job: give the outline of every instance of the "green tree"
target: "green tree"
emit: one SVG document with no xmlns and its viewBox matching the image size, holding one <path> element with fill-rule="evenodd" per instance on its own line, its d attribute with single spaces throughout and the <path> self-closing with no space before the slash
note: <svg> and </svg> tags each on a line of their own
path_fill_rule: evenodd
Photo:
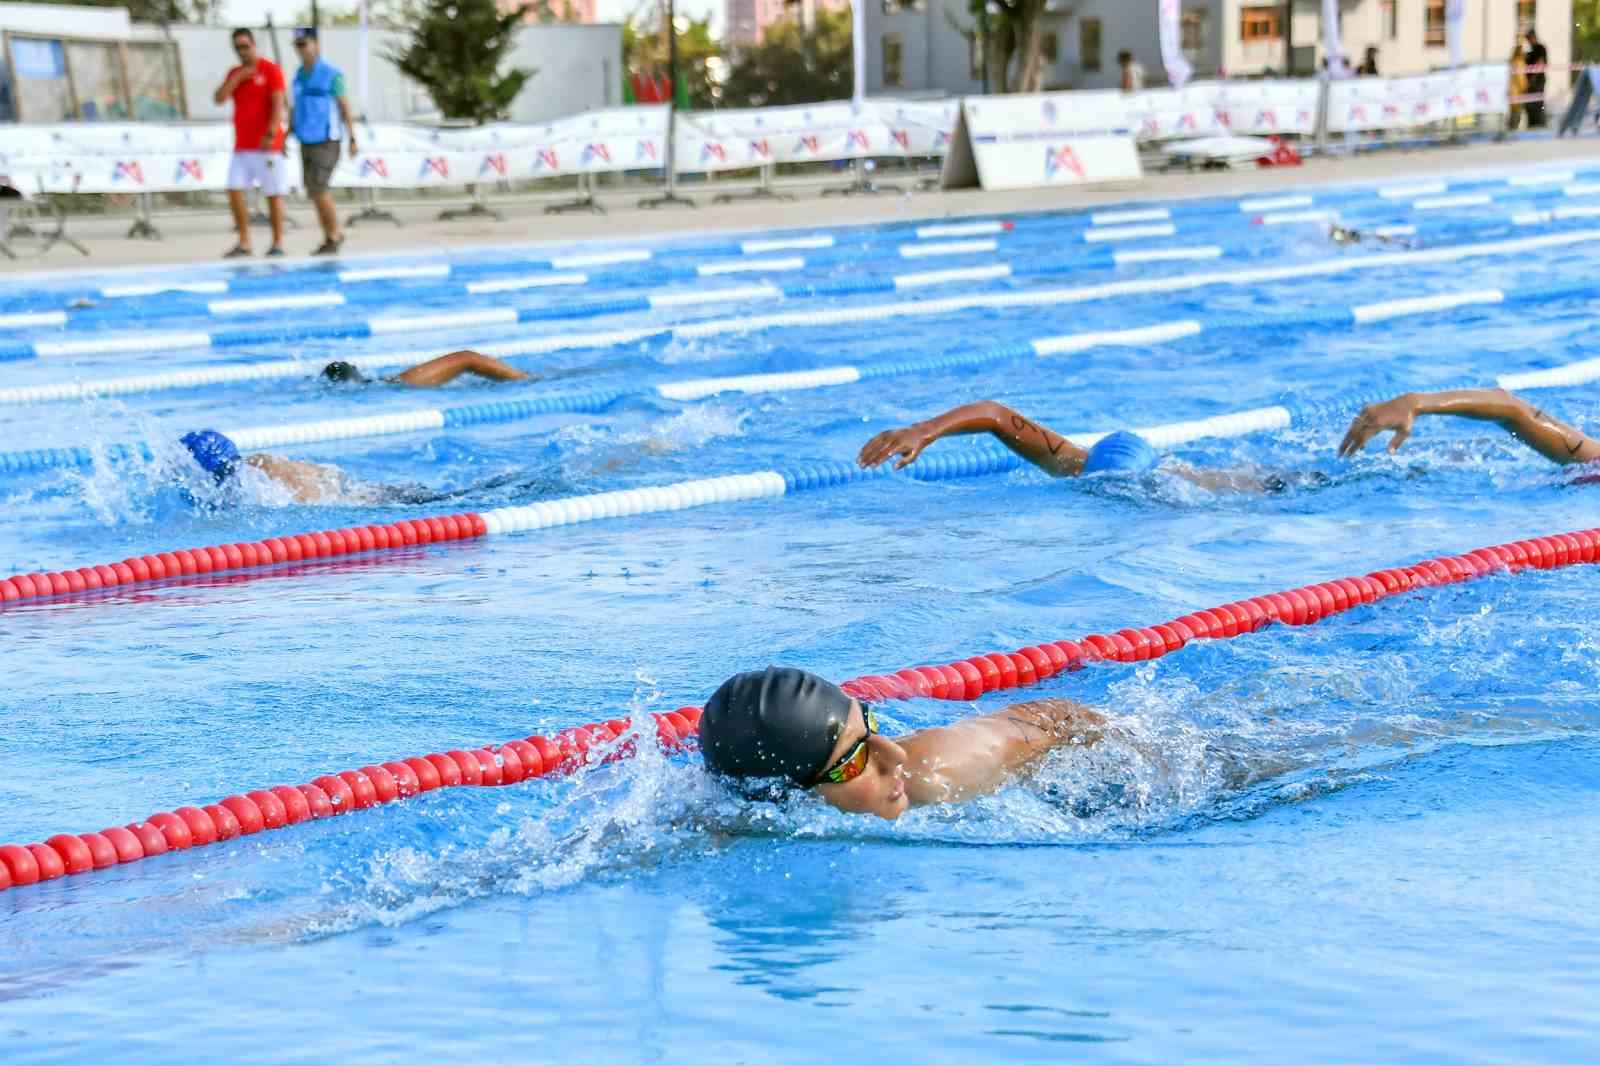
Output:
<svg viewBox="0 0 1600 1066">
<path fill-rule="evenodd" d="M 524 4 L 502 14 L 493 0 L 427 0 L 407 47 L 387 54 L 403 74 L 422 85 L 446 118 L 469 119 L 480 124 L 504 117 L 515 99 L 534 71 L 513 68 L 501 74 L 500 66 L 515 42 L 515 34 L 530 6 Z"/>
<path fill-rule="evenodd" d="M 850 98 L 853 78 L 850 11 L 846 10 L 818 10 L 814 23 L 802 32 L 797 21 L 786 19 L 766 26 L 761 43 L 739 51 L 722 86 L 722 105 L 732 107 L 759 107 L 798 104 Z"/>
<path fill-rule="evenodd" d="M 987 3 L 987 34 L 984 42 L 988 57 L 990 91 L 996 93 L 1041 91 L 1044 77 L 1042 16 L 1048 0 L 969 0 L 969 11 L 975 19 L 982 18 Z"/>
<path fill-rule="evenodd" d="M 722 45 L 710 34 L 709 19 L 695 20 L 679 16 L 678 53 L 679 72 L 684 84 L 685 94 L 676 94 L 682 108 L 685 98 L 689 109 L 709 109 L 719 104 L 721 75 L 726 69 Z M 622 36 L 623 68 L 630 73 L 666 76 L 668 66 L 668 41 L 662 30 L 662 20 L 658 14 L 649 22 L 636 23 L 631 18 L 624 23 Z"/>
<path fill-rule="evenodd" d="M 1600 0 L 1573 0 L 1574 33 L 1573 40 L 1573 60 L 1579 62 L 1600 62 Z"/>
</svg>

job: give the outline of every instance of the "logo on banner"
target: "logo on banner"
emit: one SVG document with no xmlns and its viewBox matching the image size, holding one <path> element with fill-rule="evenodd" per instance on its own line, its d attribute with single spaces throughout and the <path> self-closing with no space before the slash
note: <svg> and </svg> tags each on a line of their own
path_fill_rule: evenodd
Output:
<svg viewBox="0 0 1600 1066">
<path fill-rule="evenodd" d="M 1275 109 L 1265 108 L 1259 111 L 1256 117 L 1255 124 L 1257 127 L 1276 128 L 1278 124 L 1277 115 Z"/>
<path fill-rule="evenodd" d="M 1177 122 L 1176 129 L 1180 131 L 1187 130 L 1193 130 L 1197 128 L 1197 119 L 1194 113 L 1185 113 Z"/>
<path fill-rule="evenodd" d="M 847 149 L 853 147 L 858 146 L 864 150 L 870 150 L 870 145 L 865 131 L 852 130 L 847 133 Z"/>
<path fill-rule="evenodd" d="M 947 130 L 941 130 L 938 135 L 936 146 L 943 146 L 947 145 L 951 142 L 952 136 L 951 132 Z"/>
<path fill-rule="evenodd" d="M 447 157 L 425 157 L 419 172 L 419 177 L 425 177 L 431 172 L 445 179 L 449 178 Z"/>
<path fill-rule="evenodd" d="M 1302 109 L 1297 112 L 1297 123 L 1303 127 L 1308 126 L 1312 124 L 1312 116 L 1310 111 L 1306 109 Z"/>
<path fill-rule="evenodd" d="M 597 142 L 586 145 L 581 156 L 581 164 L 587 165 L 597 158 L 606 163 L 611 162 L 608 146 L 602 142 Z"/>
<path fill-rule="evenodd" d="M 770 158 L 771 152 L 769 143 L 767 139 L 752 140 L 749 143 L 750 154 L 754 158 L 758 158 L 765 159 Z"/>
<path fill-rule="evenodd" d="M 1080 179 L 1087 177 L 1083 165 L 1070 145 L 1063 145 L 1058 148 L 1046 148 L 1045 177 L 1050 178 L 1063 171 L 1069 171 Z"/>
<path fill-rule="evenodd" d="M 507 166 L 505 157 L 503 153 L 494 153 L 485 156 L 480 166 L 479 175 L 492 171 L 504 176 L 507 172 Z"/>
<path fill-rule="evenodd" d="M 1159 137 L 1161 130 L 1160 121 L 1154 117 L 1147 117 L 1144 121 L 1142 127 L 1142 137 L 1147 139 Z"/>
<path fill-rule="evenodd" d="M 909 133 L 905 130 L 891 130 L 891 136 L 894 142 L 900 146 L 903 150 L 909 151 Z"/>
<path fill-rule="evenodd" d="M 1486 88 L 1479 88 L 1476 93 L 1476 102 L 1481 105 L 1489 106 L 1492 102 L 1491 93 Z"/>
<path fill-rule="evenodd" d="M 1225 129 L 1231 129 L 1232 125 L 1232 116 L 1228 111 L 1222 110 L 1216 111 L 1216 118 L 1218 125 Z"/>
<path fill-rule="evenodd" d="M 657 157 L 657 152 L 655 142 L 647 139 L 642 139 L 637 142 L 635 158 L 638 161 L 647 159 L 651 161 L 655 161 Z"/>
<path fill-rule="evenodd" d="M 1428 115 L 1431 110 L 1431 105 L 1426 101 L 1419 101 L 1414 105 L 1413 112 L 1414 117 L 1422 117 Z"/>
<path fill-rule="evenodd" d="M 388 175 L 386 163 L 384 159 L 380 157 L 363 156 L 359 172 L 359 177 L 365 177 L 375 173 L 379 178 L 387 179 Z"/>
<path fill-rule="evenodd" d="M 1058 116 L 1058 110 L 1053 100 L 1047 97 L 1043 100 L 1041 109 L 1044 119 L 1052 125 L 1056 123 Z"/>
<path fill-rule="evenodd" d="M 1401 107 L 1397 104 L 1392 102 L 1388 102 L 1383 105 L 1383 114 L 1385 118 L 1398 118 L 1401 114 Z"/>
<path fill-rule="evenodd" d="M 203 169 L 200 160 L 196 159 L 180 160 L 174 178 L 175 182 L 182 182 L 185 177 L 189 177 L 198 182 L 204 183 Z"/>
<path fill-rule="evenodd" d="M 724 146 L 718 142 L 704 142 L 702 145 L 699 160 L 702 164 L 712 159 L 726 163 L 726 152 Z"/>
<path fill-rule="evenodd" d="M 1365 104 L 1355 104 L 1350 107 L 1347 118 L 1351 121 L 1356 121 L 1365 122 L 1368 118 L 1368 112 Z"/>
<path fill-rule="evenodd" d="M 819 151 L 819 136 L 812 134 L 810 135 L 801 135 L 796 144 L 794 151 L 799 152 L 803 150 L 811 153 L 815 153 Z"/>
<path fill-rule="evenodd" d="M 1452 108 L 1458 108 L 1462 110 L 1466 110 L 1468 105 L 1465 96 L 1458 92 L 1450 96 L 1447 102 L 1447 107 Z"/>
<path fill-rule="evenodd" d="M 126 178 L 130 179 L 136 184 L 144 184 L 141 166 L 137 161 L 129 162 L 119 162 L 115 164 L 112 181 L 116 182 Z"/>
</svg>

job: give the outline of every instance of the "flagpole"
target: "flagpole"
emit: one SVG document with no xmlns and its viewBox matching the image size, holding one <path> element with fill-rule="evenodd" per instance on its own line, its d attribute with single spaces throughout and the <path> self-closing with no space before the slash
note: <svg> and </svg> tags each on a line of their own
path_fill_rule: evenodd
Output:
<svg viewBox="0 0 1600 1066">
<path fill-rule="evenodd" d="M 675 21 L 675 0 L 666 0 L 666 26 L 668 41 L 669 93 L 664 154 L 665 188 L 660 196 L 641 199 L 638 206 L 648 208 L 670 205 L 697 207 L 695 202 L 678 194 L 676 190 L 675 152 L 676 104 L 679 87 L 677 31 Z"/>
</svg>

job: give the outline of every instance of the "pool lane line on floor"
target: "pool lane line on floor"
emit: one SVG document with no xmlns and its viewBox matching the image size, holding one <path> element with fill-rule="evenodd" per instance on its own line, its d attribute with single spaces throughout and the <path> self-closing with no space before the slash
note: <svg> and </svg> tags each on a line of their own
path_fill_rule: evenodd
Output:
<svg viewBox="0 0 1600 1066">
<path fill-rule="evenodd" d="M 1386 252 L 1307 263 L 1106 282 L 1058 288 L 982 293 L 821 310 L 806 310 L 573 334 L 555 334 L 527 340 L 478 344 L 479 351 L 500 357 L 623 344 L 651 338 L 689 339 L 791 326 L 830 325 L 928 316 L 968 310 L 1050 306 L 1125 297 L 1180 292 L 1215 286 L 1250 285 L 1379 269 L 1513 255 L 1591 242 L 1600 237 L 1600 229 L 1587 229 L 1420 250 Z M 42 358 L 270 343 L 285 334 L 314 335 L 325 331 L 323 327 L 269 330 L 254 327 L 217 333 L 150 334 L 111 339 L 0 344 L 0 360 Z M 519 312 L 512 308 L 420 316 L 405 316 L 381 320 L 380 333 L 512 324 Z M 881 291 L 878 279 L 861 282 L 847 281 L 802 287 L 809 296 Z M 348 336 L 373 336 L 369 325 Z M 333 327 L 344 337 L 344 326 Z"/>
<path fill-rule="evenodd" d="M 552 738 L 537 736 L 469 750 L 459 749 L 323 775 L 300 787 L 278 786 L 228 796 L 214 805 L 181 807 L 128 825 L 84 834 L 56 834 L 40 844 L 0 846 L 0 889 L 50 880 L 379 805 L 443 787 L 506 785 L 630 756 L 652 731 L 661 749 L 675 752 L 699 729 L 700 709 L 691 706 L 651 717 L 653 729 L 638 716 L 560 731 Z M 974 700 L 989 692 L 1024 687 L 1095 661 L 1144 662 L 1170 654 L 1196 639 L 1229 639 L 1276 624 L 1305 625 L 1402 593 L 1488 576 L 1595 563 L 1600 557 L 1600 530 L 1589 529 L 1516 541 L 1353 577 L 1328 580 L 1196 611 L 1160 624 L 1029 646 L 1010 653 L 991 653 L 941 665 L 909 668 L 887 675 L 865 675 L 841 685 L 853 698 Z"/>
<path fill-rule="evenodd" d="M 1596 282 L 1578 282 L 1569 285 L 1459 291 L 1385 301 L 1298 315 L 1272 315 L 1235 312 L 1208 320 L 1184 319 L 1125 329 L 1052 336 L 972 351 L 863 365 L 834 365 L 795 371 L 689 379 L 628 388 L 600 388 L 529 397 L 395 411 L 384 413 L 253 427 L 201 426 L 221 432 L 243 451 L 514 422 L 555 414 L 599 414 L 625 398 L 657 398 L 687 402 L 720 394 L 799 391 L 901 377 L 981 369 L 1010 362 L 1080 352 L 1096 348 L 1143 346 L 1208 334 L 1257 330 L 1319 330 L 1347 328 L 1475 306 L 1543 302 L 1596 292 Z M 0 453 L 0 474 L 92 466 L 98 452 L 80 444 Z M 101 445 L 99 454 L 114 461 L 132 458 L 150 460 L 159 445 L 146 441 Z M 0 406 L 10 401 L 9 396 L 29 387 L 0 390 Z M 1561 368 L 1569 380 L 1576 371 Z"/>
<path fill-rule="evenodd" d="M 573 496 L 436 519 L 409 520 L 422 525 L 408 531 L 406 523 L 361 527 L 142 556 L 63 571 L 20 574 L 0 580 L 0 609 L 15 603 L 221 571 L 251 570 L 310 559 L 342 556 L 439 540 L 466 540 L 603 520 L 768 498 L 886 478 L 927 482 L 1004 474 L 1023 468 L 1027 464 L 1003 445 L 984 440 L 921 457 L 915 465 L 896 471 L 888 463 L 869 470 L 847 461 L 819 460 L 790 467 Z M 1246 436 L 1350 411 L 1388 396 L 1387 392 L 1311 401 L 1296 401 L 1133 430 L 1154 447 L 1164 449 L 1201 439 Z M 1515 376 L 1521 388 L 1562 387 L 1600 376 L 1600 358 L 1579 364 Z M 1068 439 L 1089 448 L 1111 430 L 1069 433 Z"/>
</svg>

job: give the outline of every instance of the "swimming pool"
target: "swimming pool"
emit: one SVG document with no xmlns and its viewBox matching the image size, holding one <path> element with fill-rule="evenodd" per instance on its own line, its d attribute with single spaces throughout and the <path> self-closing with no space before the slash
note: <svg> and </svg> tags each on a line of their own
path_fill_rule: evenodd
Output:
<svg viewBox="0 0 1600 1066">
<path fill-rule="evenodd" d="M 1272 433 L 1197 436 L 1176 449 L 1185 460 L 1287 471 L 1290 490 L 1269 496 L 1207 494 L 1161 474 L 1136 486 L 1054 482 L 1028 471 L 924 481 L 898 476 L 277 569 L 6 605 L 0 839 L 33 841 L 337 769 L 699 702 L 729 673 L 776 660 L 842 678 L 1139 625 L 1271 590 L 1596 523 L 1592 493 L 1491 430 L 1427 423 L 1398 457 L 1333 458 L 1349 396 L 1524 373 L 1593 359 L 1594 251 L 1579 173 L 1535 185 L 1466 176 L 1440 191 L 1313 190 L 1310 204 L 1180 203 L 1126 208 L 1169 211 L 1173 232 L 1087 241 L 1086 232 L 1161 221 L 1025 217 L 996 232 L 918 234 L 907 225 L 749 237 L 829 246 L 746 250 L 714 237 L 529 251 L 511 271 L 506 253 L 423 257 L 394 267 L 452 265 L 449 274 L 339 282 L 320 271 L 187 271 L 159 278 L 211 291 L 106 296 L 127 277 L 40 279 L 11 289 L 0 314 L 67 313 L 66 324 L 17 324 L 0 344 L 91 346 L 6 363 L 8 389 L 300 360 L 277 376 L 186 386 L 172 379 L 65 402 L 0 404 L 0 454 L 51 453 L 59 462 L 12 461 L 1 476 L 5 573 L 63 569 L 149 552 L 762 471 L 838 469 L 874 431 L 993 396 L 1065 431 L 1157 426 L 1279 406 L 1293 417 Z M 803 1061 L 859 1048 L 931 1061 L 1200 1061 L 1295 1055 L 1320 1061 L 1588 1061 L 1598 948 L 1589 860 L 1597 841 L 1595 573 L 1579 566 L 1413 592 L 1312 625 L 1193 645 L 1151 664 L 1099 664 L 1033 687 L 1127 714 L 1142 744 L 1052 761 L 1034 782 L 976 804 L 871 825 L 812 806 L 751 809 L 717 793 L 689 757 L 654 755 L 500 789 L 461 789 L 0 894 L 0 1012 L 15 1061 L 169 1061 L 175 1053 L 249 1061 L 389 1060 L 488 1048 L 511 1061 Z M 452 497 L 437 505 L 288 506 L 266 496 L 200 511 L 169 483 L 176 435 L 201 426 L 275 427 L 578 394 L 622 394 L 589 410 L 531 410 L 526 417 L 281 444 L 274 451 L 340 465 L 365 482 L 417 483 Z M 438 393 L 325 388 L 310 377 L 322 360 L 445 350 L 464 344 L 544 347 L 513 360 L 571 376 L 529 385 L 457 385 Z M 895 376 L 673 400 L 657 384 L 902 363 Z M 1332 249 L 1311 220 L 1252 225 L 1274 214 L 1328 210 L 1357 225 L 1415 226 L 1421 255 Z M 358 335 L 370 320 L 492 306 L 550 312 L 515 322 Z M 824 290 L 566 315 L 570 306 L 765 284 Z M 1357 322 L 1350 308 L 1491 289 L 1512 298 Z M 215 314 L 203 301 L 334 291 L 361 297 L 341 305 Z M 1157 343 L 1058 345 L 1042 358 L 1022 344 L 1176 323 L 1202 327 Z M 562 287 L 467 294 L 439 287 L 542 273 L 615 273 Z M 896 729 L 948 721 L 966 706 L 918 699 L 884 705 Z M 1529 394 L 1591 430 L 1600 409 L 1581 385 Z M 1060 268 L 895 286 L 906 273 L 1044 264 Z M 1102 248 L 1218 250 L 1214 258 L 1114 261 Z M 701 275 L 698 266 L 800 255 L 803 265 Z M 205 345 L 111 348 L 177 330 L 207 335 Z M 1015 296 L 926 313 L 890 305 Z M 901 248 L 992 240 L 994 246 L 907 256 Z M 1317 269 L 1227 282 L 1215 274 L 1292 266 Z M 978 442 L 945 441 L 927 455 L 988 454 Z M 631 339 L 577 346 L 568 339 L 625 330 Z M 534 261 L 600 254 L 601 267 Z M 810 316 L 750 329 L 768 313 Z M 1420 207 L 1459 194 L 1489 202 Z"/>
</svg>

